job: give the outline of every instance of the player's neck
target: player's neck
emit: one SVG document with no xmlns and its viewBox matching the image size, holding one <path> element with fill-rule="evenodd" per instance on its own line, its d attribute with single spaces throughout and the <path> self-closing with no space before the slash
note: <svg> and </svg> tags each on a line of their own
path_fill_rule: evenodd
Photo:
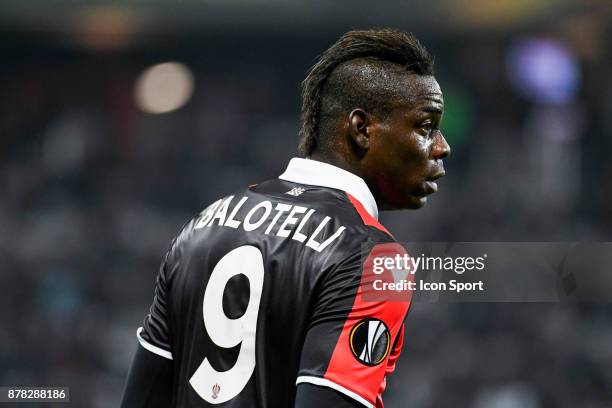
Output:
<svg viewBox="0 0 612 408">
<path fill-rule="evenodd" d="M 345 158 L 345 156 L 340 153 L 336 152 L 320 151 L 316 151 L 308 158 L 333 165 L 349 172 L 363 178 L 363 175 L 361 169 L 353 163 Z"/>
</svg>

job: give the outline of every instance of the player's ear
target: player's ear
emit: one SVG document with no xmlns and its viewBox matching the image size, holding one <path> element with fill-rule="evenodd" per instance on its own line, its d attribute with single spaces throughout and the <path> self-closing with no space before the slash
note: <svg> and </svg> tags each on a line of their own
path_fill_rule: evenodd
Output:
<svg viewBox="0 0 612 408">
<path fill-rule="evenodd" d="M 369 138 L 370 136 L 368 132 L 368 116 L 364 109 L 358 108 L 351 111 L 349 115 L 349 133 L 352 143 L 360 150 L 364 151 L 369 149 L 370 142 Z"/>
</svg>

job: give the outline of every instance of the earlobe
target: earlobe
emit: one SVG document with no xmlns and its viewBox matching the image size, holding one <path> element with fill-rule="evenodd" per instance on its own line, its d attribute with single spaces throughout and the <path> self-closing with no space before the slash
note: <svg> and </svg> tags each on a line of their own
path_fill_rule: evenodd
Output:
<svg viewBox="0 0 612 408">
<path fill-rule="evenodd" d="M 349 115 L 349 133 L 353 143 L 359 148 L 366 151 L 369 147 L 368 120 L 367 113 L 363 109 L 357 108 L 352 111 Z"/>
</svg>

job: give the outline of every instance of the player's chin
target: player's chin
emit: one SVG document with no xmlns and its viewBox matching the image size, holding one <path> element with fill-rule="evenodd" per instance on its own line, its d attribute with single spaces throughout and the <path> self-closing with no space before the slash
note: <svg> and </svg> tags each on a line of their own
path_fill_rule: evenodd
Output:
<svg viewBox="0 0 612 408">
<path fill-rule="evenodd" d="M 405 208 L 410 209 L 419 209 L 423 207 L 427 202 L 427 196 L 414 196 L 412 197 L 411 197 L 407 204 Z"/>
<path fill-rule="evenodd" d="M 387 210 L 385 211 L 394 210 L 403 210 L 410 209 L 412 210 L 421 208 L 425 205 L 427 201 L 427 197 L 424 195 L 410 195 L 402 198 L 401 200 L 396 200 L 392 203 L 388 203 L 382 206 L 382 210 Z"/>
<path fill-rule="evenodd" d="M 428 196 L 437 193 L 437 184 L 432 181 L 427 181 L 421 185 L 417 188 L 413 190 L 413 192 L 406 200 L 407 205 L 403 208 L 412 209 L 418 209 L 423 207 L 427 202 Z"/>
</svg>

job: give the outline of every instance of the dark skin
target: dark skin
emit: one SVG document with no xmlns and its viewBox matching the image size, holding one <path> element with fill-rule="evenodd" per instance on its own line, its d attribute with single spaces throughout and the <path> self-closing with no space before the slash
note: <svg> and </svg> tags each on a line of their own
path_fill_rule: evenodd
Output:
<svg viewBox="0 0 612 408">
<path fill-rule="evenodd" d="M 406 98 L 396 106 L 389 115 L 378 117 L 356 106 L 346 117 L 338 118 L 336 130 L 329 147 L 317 149 L 312 155 L 312 159 L 330 163 L 358 175 L 365 180 L 381 209 L 385 210 L 398 209 L 417 209 L 425 205 L 428 195 L 437 191 L 435 180 L 445 175 L 442 160 L 450 154 L 451 149 L 439 129 L 444 107 L 442 93 L 438 84 L 433 76 L 419 76 L 415 74 L 406 74 Z"/>
</svg>

